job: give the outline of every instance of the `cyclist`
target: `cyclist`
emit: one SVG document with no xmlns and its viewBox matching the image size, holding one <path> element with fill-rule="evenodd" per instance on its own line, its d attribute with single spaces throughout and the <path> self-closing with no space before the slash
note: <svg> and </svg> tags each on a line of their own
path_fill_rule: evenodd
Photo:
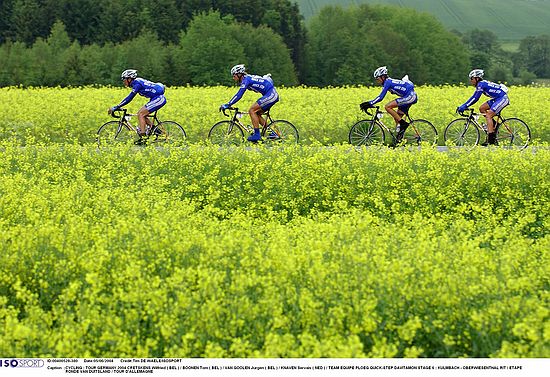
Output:
<svg viewBox="0 0 550 377">
<path fill-rule="evenodd" d="M 146 135 L 147 124 L 151 130 L 152 122 L 147 116 L 151 113 L 158 110 L 164 106 L 167 101 L 164 95 L 165 91 L 165 86 L 161 83 L 156 83 L 137 77 L 137 70 L 133 69 L 127 69 L 120 74 L 125 87 L 131 87 L 132 89 L 131 93 L 117 105 L 110 108 L 108 112 L 111 114 L 132 101 L 137 94 L 149 98 L 149 102 L 142 107 L 137 113 L 138 117 L 139 128 L 138 133 L 142 136 Z"/>
<path fill-rule="evenodd" d="M 414 90 L 414 84 L 405 76 L 402 80 L 393 79 L 388 76 L 388 71 L 386 66 L 378 67 L 374 72 L 374 77 L 379 84 L 383 86 L 382 92 L 374 99 L 360 104 L 360 109 L 364 111 L 384 99 L 387 91 L 400 97 L 391 101 L 385 105 L 385 109 L 394 119 L 396 123 L 396 142 L 399 142 L 403 138 L 405 131 L 410 124 L 403 119 L 403 116 L 413 104 L 417 103 L 417 95 Z"/>
<path fill-rule="evenodd" d="M 509 105 L 509 99 L 507 94 L 508 89 L 505 85 L 491 82 L 483 79 L 484 73 L 483 69 L 474 69 L 469 73 L 469 77 L 471 85 L 476 87 L 474 94 L 463 104 L 457 108 L 457 112 L 461 114 L 469 107 L 477 102 L 483 93 L 491 99 L 482 104 L 479 109 L 480 113 L 484 114 L 486 118 L 487 128 L 488 133 L 486 142 L 482 144 L 484 146 L 496 144 L 496 135 L 493 117 L 501 112 L 505 107 Z"/>
<path fill-rule="evenodd" d="M 254 133 L 248 137 L 248 141 L 256 142 L 261 141 L 260 125 L 265 126 L 266 121 L 261 115 L 270 109 L 273 105 L 279 101 L 279 96 L 274 86 L 273 81 L 269 74 L 262 76 L 247 74 L 246 69 L 244 64 L 239 64 L 232 67 L 230 72 L 235 82 L 240 83 L 240 88 L 233 98 L 227 103 L 220 106 L 220 111 L 227 109 L 240 100 L 247 89 L 262 94 L 262 97 L 257 100 L 249 109 L 249 113 L 254 130 Z"/>
</svg>

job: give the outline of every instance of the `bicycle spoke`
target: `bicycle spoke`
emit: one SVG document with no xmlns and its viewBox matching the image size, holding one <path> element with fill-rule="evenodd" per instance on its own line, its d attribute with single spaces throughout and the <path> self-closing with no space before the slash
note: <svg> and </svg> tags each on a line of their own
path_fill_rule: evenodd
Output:
<svg viewBox="0 0 550 377">
<path fill-rule="evenodd" d="M 265 131 L 264 136 L 266 142 L 277 143 L 294 144 L 298 143 L 299 137 L 298 131 L 295 126 L 291 123 L 287 121 L 283 120 L 275 120 L 267 126 Z"/>
<path fill-rule="evenodd" d="M 526 147 L 530 141 L 531 135 L 529 127 L 522 120 L 515 118 L 509 118 L 497 126 L 497 144 L 505 148 L 522 149 Z"/>
<path fill-rule="evenodd" d="M 97 141 L 99 146 L 106 146 L 116 144 L 122 144 L 132 142 L 137 139 L 137 133 L 132 130 L 127 126 L 125 124 L 118 121 L 111 121 L 106 123 L 100 127 L 97 133 Z"/>
<path fill-rule="evenodd" d="M 244 140 L 244 133 L 242 129 L 236 124 L 230 121 L 222 121 L 217 123 L 210 129 L 208 137 L 210 141 L 214 144 L 219 145 L 241 145 Z"/>
<path fill-rule="evenodd" d="M 156 127 L 154 127 L 148 140 L 154 144 L 164 144 L 169 145 L 173 147 L 180 147 L 186 144 L 186 134 L 183 128 L 177 122 L 171 121 L 164 121 L 159 123 Z"/>
<path fill-rule="evenodd" d="M 355 124 L 351 129 L 349 135 L 349 140 L 350 144 L 357 146 L 361 146 L 380 145 L 384 144 L 385 135 L 383 130 L 377 123 L 372 120 L 362 120 Z"/>
<path fill-rule="evenodd" d="M 454 119 L 451 123 L 449 123 L 445 129 L 444 136 L 445 144 L 450 147 L 463 147 L 472 148 L 478 144 L 480 136 L 480 131 L 473 123 L 468 121 L 468 119 L 464 118 Z"/>
<path fill-rule="evenodd" d="M 410 125 L 405 132 L 404 139 L 406 142 L 406 144 L 413 145 L 422 145 L 433 146 L 437 145 L 438 135 L 437 131 L 433 125 L 429 122 L 425 120 L 419 119 L 413 121 Z"/>
</svg>

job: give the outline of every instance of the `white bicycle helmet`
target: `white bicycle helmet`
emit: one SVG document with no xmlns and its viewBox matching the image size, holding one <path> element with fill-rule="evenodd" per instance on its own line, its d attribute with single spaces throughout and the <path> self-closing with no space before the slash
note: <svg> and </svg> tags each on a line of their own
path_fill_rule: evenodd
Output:
<svg viewBox="0 0 550 377">
<path fill-rule="evenodd" d="M 470 79 L 475 77 L 482 78 L 483 78 L 484 74 L 484 71 L 481 69 L 474 69 L 469 73 L 469 77 Z"/>
<path fill-rule="evenodd" d="M 384 66 L 377 68 L 374 72 L 374 78 L 377 78 L 388 74 L 388 71 L 386 66 Z"/>
<path fill-rule="evenodd" d="M 232 76 L 236 74 L 244 74 L 246 70 L 245 65 L 243 64 L 239 64 L 234 66 L 231 68 L 231 74 Z"/>
<path fill-rule="evenodd" d="M 127 79 L 135 79 L 137 76 L 137 70 L 133 69 L 128 69 L 124 71 L 123 71 L 121 75 L 121 78 L 122 80 Z"/>
</svg>

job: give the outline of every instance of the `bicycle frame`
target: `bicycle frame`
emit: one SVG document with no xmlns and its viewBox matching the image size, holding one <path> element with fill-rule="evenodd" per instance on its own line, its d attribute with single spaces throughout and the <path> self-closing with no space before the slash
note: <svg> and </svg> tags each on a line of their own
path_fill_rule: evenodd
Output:
<svg viewBox="0 0 550 377">
<path fill-rule="evenodd" d="M 231 118 L 231 125 L 228 131 L 231 133 L 233 124 L 235 124 L 240 127 L 243 132 L 247 132 L 252 134 L 254 130 L 253 130 L 252 126 L 244 125 L 240 120 L 241 117 L 247 113 L 240 112 L 238 108 L 230 107 L 231 108 L 224 109 L 223 112 L 224 115 Z M 265 123 L 261 129 L 261 135 L 263 136 L 267 130 L 267 126 L 271 123 L 273 123 L 273 120 L 270 115 L 269 110 L 265 111 L 260 117 L 265 116 L 264 121 L 265 119 Z M 225 113 L 227 111 L 234 114 L 233 115 Z"/>
<path fill-rule="evenodd" d="M 365 109 L 365 113 L 373 117 L 369 121 L 373 121 L 378 124 L 386 131 L 390 134 L 394 142 L 396 139 L 396 134 L 387 126 L 385 124 L 381 119 L 385 112 L 380 111 L 380 106 L 376 106 L 372 108 L 375 110 L 374 114 L 371 113 L 370 109 Z M 407 112 L 403 113 L 403 117 L 406 117 L 406 119 L 414 131 L 417 136 L 418 132 L 414 127 L 414 121 Z"/>
<path fill-rule="evenodd" d="M 134 132 L 140 136 L 137 129 L 130 123 L 129 118 L 139 116 L 136 114 L 128 113 L 127 109 L 123 108 L 115 111 L 110 115 L 114 118 L 119 119 L 119 123 L 121 127 L 123 126 L 130 130 Z M 149 126 L 152 131 L 156 125 L 157 126 L 160 122 L 157 116 L 157 111 L 154 111 L 145 117 L 152 119 L 152 124 Z M 116 115 L 117 112 L 122 112 L 122 115 Z M 120 133 L 120 128 L 119 131 Z"/>
<path fill-rule="evenodd" d="M 488 133 L 488 129 L 483 127 L 478 121 L 478 117 L 486 115 L 480 113 L 476 113 L 473 108 L 469 108 L 465 110 L 470 112 L 468 115 L 463 112 L 458 114 L 468 119 L 467 120 L 465 128 L 465 132 L 467 130 L 470 123 L 474 124 L 475 127 L 486 134 Z M 499 112 L 493 119 L 494 121 L 494 127 L 495 131 L 498 124 L 502 124 L 505 120 Z"/>
</svg>

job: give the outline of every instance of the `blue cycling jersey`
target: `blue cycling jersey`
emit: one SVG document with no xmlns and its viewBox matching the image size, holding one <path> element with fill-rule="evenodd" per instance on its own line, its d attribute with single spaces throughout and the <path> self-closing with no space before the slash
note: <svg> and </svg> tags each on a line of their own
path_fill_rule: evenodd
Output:
<svg viewBox="0 0 550 377">
<path fill-rule="evenodd" d="M 410 95 L 414 90 L 414 84 L 409 81 L 394 79 L 388 77 L 384 82 L 382 92 L 373 100 L 369 101 L 371 105 L 373 105 L 381 101 L 385 96 L 388 91 L 391 93 L 400 97 L 404 97 Z"/>
<path fill-rule="evenodd" d="M 150 81 L 146 80 L 142 78 L 137 78 L 132 81 L 131 85 L 132 89 L 131 93 L 118 105 L 115 107 L 120 108 L 132 101 L 134 97 L 138 94 L 151 99 L 160 96 L 164 94 L 165 88 L 163 84 L 159 83 L 154 83 Z"/>
<path fill-rule="evenodd" d="M 493 99 L 498 99 L 503 97 L 507 95 L 508 89 L 505 85 L 499 84 L 484 80 L 482 80 L 476 85 L 476 89 L 474 93 L 461 107 L 465 108 L 469 107 L 478 101 L 482 94 L 483 94 Z"/>
<path fill-rule="evenodd" d="M 229 102 L 228 105 L 231 106 L 240 100 L 244 94 L 246 90 L 251 90 L 260 93 L 264 95 L 274 89 L 273 80 L 268 76 L 250 75 L 248 74 L 243 77 L 239 91 L 235 95 Z"/>
</svg>

